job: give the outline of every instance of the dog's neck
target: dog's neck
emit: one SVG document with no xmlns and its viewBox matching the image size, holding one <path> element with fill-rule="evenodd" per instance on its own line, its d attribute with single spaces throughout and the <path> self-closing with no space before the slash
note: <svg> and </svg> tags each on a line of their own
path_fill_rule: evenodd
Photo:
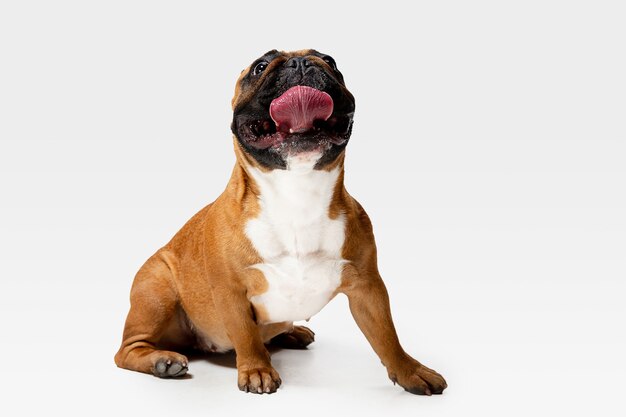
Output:
<svg viewBox="0 0 626 417">
<path fill-rule="evenodd" d="M 258 186 L 260 201 L 266 208 L 280 213 L 284 218 L 296 221 L 305 221 L 307 217 L 314 217 L 328 211 L 339 177 L 340 170 L 338 166 L 330 170 L 315 170 L 314 166 L 317 159 L 299 155 L 296 157 L 288 159 L 287 169 L 281 170 L 263 171 L 253 167 L 249 171 L 252 178 Z"/>
<path fill-rule="evenodd" d="M 310 154 L 298 154 L 287 159 L 287 168 L 267 170 L 250 160 L 250 156 L 245 154 L 236 144 L 237 161 L 228 188 L 240 199 L 253 198 L 253 205 L 262 204 L 271 209 L 283 213 L 286 219 L 291 219 L 302 222 L 325 213 L 335 218 L 335 211 L 333 207 L 343 198 L 345 191 L 343 182 L 344 178 L 344 157 L 343 153 L 334 161 L 322 169 L 314 168 L 320 155 Z"/>
</svg>

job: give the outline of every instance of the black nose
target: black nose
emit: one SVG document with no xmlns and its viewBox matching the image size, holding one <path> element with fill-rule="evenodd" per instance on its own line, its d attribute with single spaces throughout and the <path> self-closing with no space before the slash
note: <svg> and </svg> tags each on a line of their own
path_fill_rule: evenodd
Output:
<svg viewBox="0 0 626 417">
<path fill-rule="evenodd" d="M 312 65 L 312 63 L 305 57 L 293 57 L 286 61 L 285 66 L 292 69 L 297 71 L 300 70 L 304 72 L 308 67 Z"/>
</svg>

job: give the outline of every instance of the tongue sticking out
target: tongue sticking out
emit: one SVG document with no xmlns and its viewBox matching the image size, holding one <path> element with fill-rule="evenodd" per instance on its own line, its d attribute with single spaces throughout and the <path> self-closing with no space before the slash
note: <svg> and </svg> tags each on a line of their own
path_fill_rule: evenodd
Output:
<svg viewBox="0 0 626 417">
<path fill-rule="evenodd" d="M 288 90 L 279 97 L 273 100 L 270 105 L 270 115 L 276 125 L 278 131 L 293 133 L 299 133 L 304 132 L 313 128 L 313 122 L 317 120 L 327 120 L 333 112 L 333 101 L 329 94 L 308 86 L 295 86 Z"/>
</svg>

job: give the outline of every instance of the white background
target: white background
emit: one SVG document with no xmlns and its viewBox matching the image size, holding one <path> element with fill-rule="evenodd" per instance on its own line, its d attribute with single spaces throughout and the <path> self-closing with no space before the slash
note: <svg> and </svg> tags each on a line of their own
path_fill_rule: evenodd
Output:
<svg viewBox="0 0 626 417">
<path fill-rule="evenodd" d="M 352 415 L 514 416 L 541 415 L 624 415 L 626 255 L 626 31 L 624 6 L 617 1 L 423 2 L 269 2 L 3 1 L 0 6 L 0 294 L 3 409 L 14 415 L 172 415 L 319 415 L 342 412 Z M 273 358 L 285 385 L 272 397 L 239 393 L 231 356 L 191 361 L 191 379 L 172 381 L 117 369 L 112 358 L 119 345 L 132 277 L 144 260 L 170 239 L 186 220 L 223 190 L 234 162 L 230 132 L 230 100 L 238 73 L 262 53 L 270 49 L 314 48 L 334 56 L 357 102 L 356 122 L 346 161 L 346 185 L 370 213 L 378 240 L 380 268 L 389 290 L 396 324 L 405 349 L 446 377 L 450 386 L 441 397 L 415 397 L 394 386 L 350 316 L 345 298 L 339 297 L 309 322 L 318 338 L 308 351 L 280 351 Z"/>
</svg>

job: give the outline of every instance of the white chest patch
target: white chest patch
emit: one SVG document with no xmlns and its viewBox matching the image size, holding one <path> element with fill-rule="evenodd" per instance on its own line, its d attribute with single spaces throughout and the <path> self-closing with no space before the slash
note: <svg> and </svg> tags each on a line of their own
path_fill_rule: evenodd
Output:
<svg viewBox="0 0 626 417">
<path fill-rule="evenodd" d="M 268 322 L 296 321 L 310 318 L 327 304 L 340 283 L 344 260 L 340 257 L 345 235 L 343 214 L 332 220 L 327 214 L 340 169 L 329 171 L 312 170 L 317 158 L 313 158 L 301 157 L 289 160 L 287 170 L 275 170 L 265 173 L 252 167 L 251 174 L 260 188 L 259 204 L 261 209 L 259 216 L 247 222 L 245 233 L 264 262 L 250 266 L 262 271 L 269 285 L 266 293 L 251 297 L 252 304 L 263 308 L 269 317 Z"/>
</svg>

